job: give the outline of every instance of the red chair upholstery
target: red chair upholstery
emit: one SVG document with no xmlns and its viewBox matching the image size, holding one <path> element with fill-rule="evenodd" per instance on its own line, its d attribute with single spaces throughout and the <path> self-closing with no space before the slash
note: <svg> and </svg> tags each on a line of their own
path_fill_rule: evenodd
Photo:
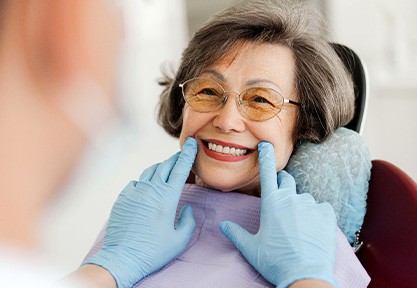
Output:
<svg viewBox="0 0 417 288">
<path fill-rule="evenodd" d="M 371 277 L 370 287 L 417 287 L 417 184 L 405 173 L 393 164 L 380 160 L 374 160 L 372 169 L 367 202 L 367 210 L 359 239 L 364 242 L 357 254 L 359 259 Z"/>
</svg>

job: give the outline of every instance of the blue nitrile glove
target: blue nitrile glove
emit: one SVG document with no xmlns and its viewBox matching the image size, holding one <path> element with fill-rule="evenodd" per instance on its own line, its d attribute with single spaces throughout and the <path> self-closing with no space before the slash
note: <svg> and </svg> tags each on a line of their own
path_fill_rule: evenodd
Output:
<svg viewBox="0 0 417 288">
<path fill-rule="evenodd" d="M 332 207 L 327 203 L 317 204 L 311 195 L 307 193 L 300 195 L 296 194 L 296 188 L 294 178 L 283 170 L 276 177 L 276 165 L 273 146 L 266 142 L 261 142 L 258 146 L 260 167 L 261 201 L 260 224 L 259 231 L 254 236 L 235 223 L 226 221 L 219 224 L 221 231 L 237 248 L 254 268 L 270 282 L 280 287 L 286 287 L 297 280 L 306 279 L 320 279 L 336 285 L 333 275 L 335 261 L 336 241 L 336 218 Z"/>
<path fill-rule="evenodd" d="M 101 266 L 110 272 L 115 279 L 119 288 L 131 287 L 146 276 L 162 268 L 171 261 L 183 251 L 191 237 L 195 227 L 195 223 L 191 206 L 184 207 L 174 228 L 176 212 L 181 193 L 194 161 L 197 150 L 196 139 L 188 138 L 181 151 L 162 163 L 152 166 L 143 172 L 138 182 L 133 181 L 121 192 L 112 209 L 104 237 L 104 246 L 94 255 L 82 264 L 95 264 Z"/>
</svg>

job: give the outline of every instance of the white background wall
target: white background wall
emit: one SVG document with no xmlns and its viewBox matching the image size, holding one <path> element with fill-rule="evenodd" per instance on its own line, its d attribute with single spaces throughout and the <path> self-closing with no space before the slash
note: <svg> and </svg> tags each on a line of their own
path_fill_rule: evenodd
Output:
<svg viewBox="0 0 417 288">
<path fill-rule="evenodd" d="M 163 161 L 178 150 L 177 141 L 167 136 L 155 121 L 155 108 L 160 90 L 155 81 L 160 75 L 161 64 L 165 61 L 176 63 L 187 40 L 188 31 L 185 7 L 189 10 L 190 33 L 213 13 L 235 1 L 213 0 L 123 0 L 123 11 L 125 18 L 125 37 L 122 49 L 122 64 L 120 68 L 120 94 L 129 125 L 123 129 L 109 132 L 102 142 L 89 150 L 88 156 L 80 166 L 59 199 L 55 201 L 56 206 L 47 213 L 41 231 L 41 238 L 46 256 L 59 265 L 63 271 L 75 270 L 89 249 L 108 216 L 112 204 L 123 187 L 132 179 L 136 179 L 145 168 L 156 162 Z M 417 3 L 413 0 L 350 0 L 318 0 L 313 2 L 320 6 L 329 21 L 331 40 L 348 45 L 356 51 L 367 64 L 370 77 L 371 98 L 363 136 L 368 143 L 373 158 L 384 159 L 396 164 L 417 180 L 417 69 L 417 17 Z"/>
</svg>

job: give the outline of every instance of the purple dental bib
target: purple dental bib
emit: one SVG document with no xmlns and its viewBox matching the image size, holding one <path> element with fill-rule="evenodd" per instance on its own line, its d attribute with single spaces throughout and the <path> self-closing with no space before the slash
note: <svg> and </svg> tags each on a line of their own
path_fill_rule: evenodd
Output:
<svg viewBox="0 0 417 288">
<path fill-rule="evenodd" d="M 219 223 L 225 220 L 233 221 L 252 233 L 256 233 L 259 227 L 260 213 L 260 198 L 237 193 L 225 193 L 208 189 L 192 184 L 186 184 L 178 206 L 177 217 L 182 207 L 188 204 L 192 206 L 196 223 L 196 227 L 192 237 L 183 253 L 161 270 L 147 277 L 133 287 L 182 287 L 234 287 L 238 288 L 251 287 L 275 287 L 263 278 L 246 260 L 227 238 L 222 235 L 218 227 Z M 365 287 L 369 284 L 370 278 L 358 260 L 343 233 L 338 228 L 337 235 L 337 243 L 336 260 L 334 276 L 341 287 Z M 103 229 L 88 256 L 93 255 L 102 245 L 104 233 Z"/>
</svg>

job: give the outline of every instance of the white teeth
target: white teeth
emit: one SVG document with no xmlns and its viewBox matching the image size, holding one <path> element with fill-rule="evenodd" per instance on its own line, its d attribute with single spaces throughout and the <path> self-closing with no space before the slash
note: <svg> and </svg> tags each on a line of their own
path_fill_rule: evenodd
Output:
<svg viewBox="0 0 417 288">
<path fill-rule="evenodd" d="M 232 155 L 237 156 L 242 156 L 246 154 L 247 150 L 248 149 L 243 149 L 225 146 L 224 148 L 222 145 L 220 145 L 208 142 L 208 148 L 213 151 L 224 154 Z"/>
<path fill-rule="evenodd" d="M 221 145 L 217 145 L 215 151 L 221 153 L 223 152 L 223 147 Z"/>
</svg>

